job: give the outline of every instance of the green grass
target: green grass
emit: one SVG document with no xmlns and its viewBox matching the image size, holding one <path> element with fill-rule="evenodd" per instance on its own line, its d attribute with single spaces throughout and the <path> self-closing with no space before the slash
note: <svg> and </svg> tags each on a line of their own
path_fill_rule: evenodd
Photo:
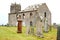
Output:
<svg viewBox="0 0 60 40">
<path fill-rule="evenodd" d="M 53 28 L 52 27 L 52 31 L 50 31 L 47 33 L 42 33 L 44 34 L 44 38 L 41 38 L 34 35 L 28 34 L 30 35 L 26 35 L 26 27 L 23 27 L 22 29 L 22 33 L 17 33 L 17 27 L 0 27 L 0 40 L 56 40 L 57 32 L 57 30 Z"/>
</svg>

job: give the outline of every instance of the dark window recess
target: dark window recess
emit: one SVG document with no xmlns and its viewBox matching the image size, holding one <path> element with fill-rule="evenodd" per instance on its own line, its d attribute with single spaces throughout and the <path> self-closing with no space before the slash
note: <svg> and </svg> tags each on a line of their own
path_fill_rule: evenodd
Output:
<svg viewBox="0 0 60 40">
<path fill-rule="evenodd" d="M 41 21 L 42 23 L 42 20 Z"/>
<path fill-rule="evenodd" d="M 46 17 L 46 11 L 44 14 L 44 17 Z"/>
<path fill-rule="evenodd" d="M 30 16 L 32 16 L 32 13 L 30 13 Z"/>
<path fill-rule="evenodd" d="M 25 16 L 25 14 L 22 15 Z"/>
<path fill-rule="evenodd" d="M 24 13 L 23 16 L 23 20 L 25 16 L 25 15 Z"/>
<path fill-rule="evenodd" d="M 30 26 L 32 26 L 32 21 L 30 21 Z"/>
</svg>

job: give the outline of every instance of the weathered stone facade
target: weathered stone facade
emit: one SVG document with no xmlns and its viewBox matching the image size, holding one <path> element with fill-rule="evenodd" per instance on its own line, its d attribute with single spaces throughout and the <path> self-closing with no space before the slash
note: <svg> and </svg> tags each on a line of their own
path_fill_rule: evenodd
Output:
<svg viewBox="0 0 60 40">
<path fill-rule="evenodd" d="M 16 4 L 11 4 L 10 9 L 10 13 L 8 15 L 8 22 L 9 26 L 16 26 L 17 21 L 16 14 L 18 11 L 21 11 L 21 7 L 20 4 L 18 4 L 14 3 Z"/>
<path fill-rule="evenodd" d="M 17 21 L 17 17 L 15 16 L 20 15 L 21 15 L 23 20 L 23 23 L 24 21 L 26 26 L 30 26 L 30 22 L 32 22 L 32 25 L 35 26 L 36 19 L 36 15 L 37 15 L 41 16 L 42 18 L 43 27 L 44 25 L 45 15 L 48 21 L 48 25 L 51 25 L 51 14 L 46 4 L 47 3 L 43 3 L 40 5 L 41 4 L 33 5 L 32 5 L 28 7 L 21 11 L 21 5 L 17 4 L 10 5 L 12 6 L 10 9 L 11 14 L 10 12 L 9 14 L 8 17 L 9 15 L 8 22 L 10 26 L 13 25 L 11 26 L 16 26 Z M 12 7 L 13 7 L 13 8 L 12 9 Z M 39 14 L 37 14 L 37 13 L 38 13 Z"/>
</svg>

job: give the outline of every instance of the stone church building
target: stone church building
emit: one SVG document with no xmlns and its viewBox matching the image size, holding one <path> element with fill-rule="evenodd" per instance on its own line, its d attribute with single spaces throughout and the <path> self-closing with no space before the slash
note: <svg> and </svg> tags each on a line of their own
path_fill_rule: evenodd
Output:
<svg viewBox="0 0 60 40">
<path fill-rule="evenodd" d="M 36 22 L 36 20 L 39 20 L 35 17 L 39 15 L 40 18 L 41 16 L 41 19 L 38 19 L 42 21 L 44 27 L 44 22 L 46 17 L 48 21 L 48 25 L 51 25 L 51 12 L 50 12 L 48 7 L 47 7 L 46 3 L 38 4 L 33 5 L 29 6 L 23 10 L 21 10 L 21 5 L 19 4 L 14 3 L 16 4 L 11 4 L 10 9 L 10 13 L 8 15 L 8 24 L 11 26 L 16 26 L 17 24 L 17 16 L 20 15 L 22 20 L 25 24 L 25 25 L 30 26 L 31 25 L 35 26 Z"/>
</svg>

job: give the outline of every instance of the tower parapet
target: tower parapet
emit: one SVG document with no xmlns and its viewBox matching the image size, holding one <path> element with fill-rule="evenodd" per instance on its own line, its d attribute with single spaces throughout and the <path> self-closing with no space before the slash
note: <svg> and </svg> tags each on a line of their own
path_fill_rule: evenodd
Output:
<svg viewBox="0 0 60 40">
<path fill-rule="evenodd" d="M 13 3 L 15 4 L 12 3 L 10 7 L 10 13 L 15 13 L 19 11 L 21 11 L 21 5 L 19 4 Z"/>
</svg>

